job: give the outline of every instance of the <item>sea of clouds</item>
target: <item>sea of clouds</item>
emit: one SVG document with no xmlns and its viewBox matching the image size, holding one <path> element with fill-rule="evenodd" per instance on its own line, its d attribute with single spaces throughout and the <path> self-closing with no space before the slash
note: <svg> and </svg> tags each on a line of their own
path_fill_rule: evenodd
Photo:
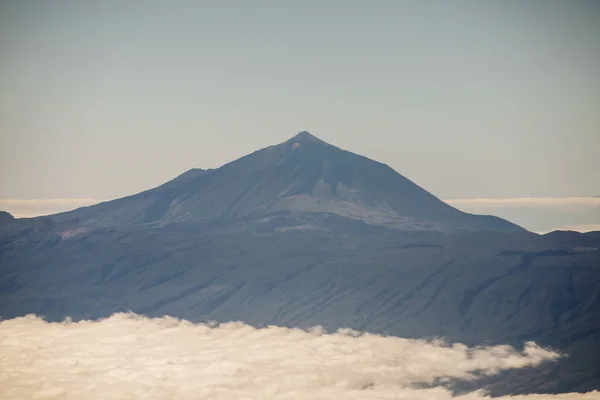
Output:
<svg viewBox="0 0 600 400">
<path fill-rule="evenodd" d="M 581 232 L 600 231 L 600 197 L 564 197 L 560 198 L 540 197 L 532 198 L 474 198 L 444 199 L 448 204 L 470 213 L 495 215 L 506 219 L 534 232 L 545 233 L 555 230 L 572 230 Z M 104 200 L 88 198 L 56 198 L 52 199 L 0 199 L 0 210 L 7 211 L 17 218 L 27 218 L 58 213 L 72 210 L 81 207 L 99 203 Z"/>
<path fill-rule="evenodd" d="M 169 317 L 151 319 L 131 313 L 120 313 L 99 321 L 49 323 L 36 316 L 28 316 L 0 322 L 0 398 L 5 400 L 18 399 L 321 399 L 387 399 L 436 400 L 457 398 L 467 400 L 488 398 L 482 390 L 455 397 L 439 383 L 451 379 L 474 379 L 478 373 L 491 375 L 505 369 L 521 368 L 555 360 L 561 355 L 528 342 L 520 352 L 509 346 L 470 348 L 460 344 L 448 345 L 440 341 L 426 341 L 359 333 L 351 330 L 342 330 L 329 334 L 318 328 L 307 331 L 273 326 L 258 328 L 236 322 L 221 324 L 197 324 Z M 585 394 L 533 395 L 510 397 L 516 399 L 600 399 L 600 391 Z"/>
<path fill-rule="evenodd" d="M 555 198 L 539 198 L 505 198 L 501 199 L 487 198 L 453 199 L 445 199 L 449 204 L 463 211 L 470 213 L 492 215 L 507 219 L 529 230 L 539 233 L 545 233 L 557 230 L 570 230 L 582 232 L 600 231 L 600 197 L 577 197 Z"/>
</svg>

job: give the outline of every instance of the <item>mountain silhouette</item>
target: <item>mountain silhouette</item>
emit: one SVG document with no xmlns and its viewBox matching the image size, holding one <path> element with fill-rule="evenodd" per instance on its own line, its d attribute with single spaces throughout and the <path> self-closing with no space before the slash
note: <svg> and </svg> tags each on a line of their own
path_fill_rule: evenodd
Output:
<svg viewBox="0 0 600 400">
<path fill-rule="evenodd" d="M 372 224 L 405 229 L 436 230 L 482 230 L 516 232 L 524 229 L 497 217 L 471 215 L 453 208 L 386 165 L 333 146 L 304 131 L 282 143 L 260 150 L 213 170 L 192 169 L 159 187 L 128 197 L 83 208 L 54 217 L 55 221 L 78 217 L 83 223 L 96 224 L 202 222 L 255 218 L 284 213 L 301 214 L 334 214 Z"/>
</svg>

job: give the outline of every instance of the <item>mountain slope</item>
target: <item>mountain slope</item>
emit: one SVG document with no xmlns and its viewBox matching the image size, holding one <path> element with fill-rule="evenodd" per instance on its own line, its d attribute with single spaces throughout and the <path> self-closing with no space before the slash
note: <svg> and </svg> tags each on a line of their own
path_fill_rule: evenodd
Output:
<svg viewBox="0 0 600 400">
<path fill-rule="evenodd" d="M 280 213 L 331 213 L 379 225 L 384 225 L 407 229 L 431 229 L 435 230 L 464 229 L 510 231 L 521 231 L 519 227 L 499 218 L 466 214 L 448 205 L 385 165 L 327 144 L 306 132 L 302 132 L 283 143 L 257 151 L 214 170 L 191 170 L 166 184 L 130 197 L 103 203 L 54 216 L 53 220 L 60 221 L 76 218 L 87 224 L 99 224 L 197 222 L 267 216 Z"/>
</svg>

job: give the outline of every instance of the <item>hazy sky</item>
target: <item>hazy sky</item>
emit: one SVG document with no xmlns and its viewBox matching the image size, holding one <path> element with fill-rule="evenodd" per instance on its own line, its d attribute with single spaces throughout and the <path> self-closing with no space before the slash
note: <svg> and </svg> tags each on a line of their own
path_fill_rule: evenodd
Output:
<svg viewBox="0 0 600 400">
<path fill-rule="evenodd" d="M 157 185 L 192 167 L 213 168 L 256 149 L 283 141 L 303 129 L 331 143 L 386 163 L 440 197 L 539 197 L 600 195 L 600 2 L 596 1 L 417 1 L 92 1 L 0 1 L 0 198 L 57 198 L 84 197 L 106 199 L 130 194 Z"/>
</svg>

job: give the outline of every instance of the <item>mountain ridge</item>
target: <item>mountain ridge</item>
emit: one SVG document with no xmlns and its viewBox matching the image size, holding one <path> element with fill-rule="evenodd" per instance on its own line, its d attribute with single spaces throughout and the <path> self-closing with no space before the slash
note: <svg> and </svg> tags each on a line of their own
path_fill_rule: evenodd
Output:
<svg viewBox="0 0 600 400">
<path fill-rule="evenodd" d="M 391 168 L 387 165 L 329 144 L 303 130 L 284 142 L 263 148 L 211 170 L 191 169 L 158 187 L 130 196 L 51 216 L 58 221 L 76 217 L 87 224 L 201 222 L 254 216 L 258 217 L 284 212 L 295 214 L 310 213 L 332 213 L 374 224 L 406 229 L 449 230 L 473 229 L 480 230 L 523 231 L 521 227 L 496 217 L 467 214 L 452 207 Z"/>
</svg>

